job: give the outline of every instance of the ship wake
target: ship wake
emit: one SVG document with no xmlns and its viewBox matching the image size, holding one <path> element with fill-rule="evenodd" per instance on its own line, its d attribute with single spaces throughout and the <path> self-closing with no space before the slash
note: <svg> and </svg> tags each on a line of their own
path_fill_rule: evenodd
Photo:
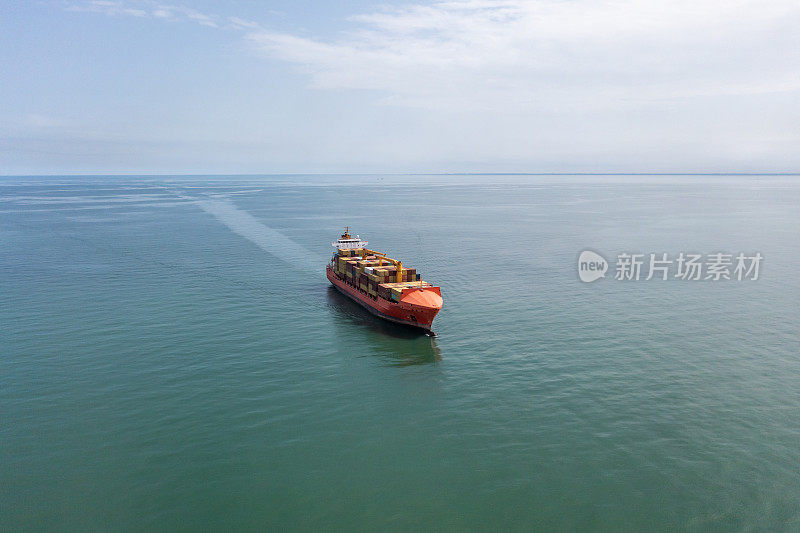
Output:
<svg viewBox="0 0 800 533">
<path fill-rule="evenodd" d="M 318 256 L 279 232 L 265 225 L 246 211 L 241 210 L 228 200 L 210 199 L 198 199 L 194 202 L 202 209 L 213 216 L 232 231 L 250 241 L 269 253 L 293 266 L 311 272 L 318 272 L 327 261 Z"/>
</svg>

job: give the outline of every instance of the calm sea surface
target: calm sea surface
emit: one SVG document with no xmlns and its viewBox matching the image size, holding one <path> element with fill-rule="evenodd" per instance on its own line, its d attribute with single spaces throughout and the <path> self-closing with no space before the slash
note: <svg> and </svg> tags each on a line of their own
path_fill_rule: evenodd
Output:
<svg viewBox="0 0 800 533">
<path fill-rule="evenodd" d="M 360 176 L 0 178 L 0 529 L 137 530 L 257 529 L 356 530 L 463 529 L 800 530 L 800 178 L 765 176 L 407 176 Z M 423 337 L 373 317 L 331 289 L 323 272 L 333 241 L 345 225 L 440 286 L 446 304 L 434 323 L 438 338 Z M 613 280 L 613 264 L 622 253 L 762 253 L 760 276 L 756 281 Z M 605 279 L 583 284 L 577 276 L 577 256 L 589 248 L 613 263 Z"/>
</svg>

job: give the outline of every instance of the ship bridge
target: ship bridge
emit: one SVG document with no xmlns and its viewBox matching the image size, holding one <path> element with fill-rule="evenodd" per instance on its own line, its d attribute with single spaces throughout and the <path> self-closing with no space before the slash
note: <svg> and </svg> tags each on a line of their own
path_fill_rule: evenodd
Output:
<svg viewBox="0 0 800 533">
<path fill-rule="evenodd" d="M 354 239 L 349 233 L 350 228 L 347 226 L 345 231 L 337 241 L 332 243 L 332 246 L 341 250 L 365 248 L 368 242 L 360 239 L 359 235 L 356 235 Z"/>
</svg>

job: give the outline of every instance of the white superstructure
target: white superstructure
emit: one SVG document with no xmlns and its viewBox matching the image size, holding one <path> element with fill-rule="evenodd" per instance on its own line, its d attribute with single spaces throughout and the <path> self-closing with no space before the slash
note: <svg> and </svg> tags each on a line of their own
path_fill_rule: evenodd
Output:
<svg viewBox="0 0 800 533">
<path fill-rule="evenodd" d="M 365 248 L 369 241 L 361 240 L 358 234 L 353 238 L 349 233 L 349 227 L 346 227 L 345 233 L 335 242 L 331 243 L 333 247 L 334 247 L 340 250 L 351 249 L 356 249 Z"/>
</svg>

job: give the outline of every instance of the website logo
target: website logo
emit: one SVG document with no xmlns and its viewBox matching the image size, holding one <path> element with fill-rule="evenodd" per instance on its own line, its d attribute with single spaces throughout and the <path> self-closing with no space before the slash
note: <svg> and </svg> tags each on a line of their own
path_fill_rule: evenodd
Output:
<svg viewBox="0 0 800 533">
<path fill-rule="evenodd" d="M 754 281 L 759 279 L 763 256 L 758 252 L 751 254 L 740 253 L 736 254 L 718 252 L 704 255 L 697 253 L 680 252 L 677 256 L 671 256 L 667 253 L 621 253 L 617 255 L 613 271 L 613 279 L 618 281 L 661 280 L 675 279 L 687 281 L 721 281 L 725 280 L 746 281 Z M 604 277 L 609 265 L 605 258 L 593 251 L 586 250 L 580 253 L 578 260 L 578 273 L 581 281 L 588 283 Z"/>
<path fill-rule="evenodd" d="M 590 250 L 586 250 L 580 253 L 578 260 L 578 271 L 581 281 L 586 282 L 592 282 L 600 278 L 604 278 L 605 274 L 608 269 L 608 262 L 600 255 Z"/>
</svg>

